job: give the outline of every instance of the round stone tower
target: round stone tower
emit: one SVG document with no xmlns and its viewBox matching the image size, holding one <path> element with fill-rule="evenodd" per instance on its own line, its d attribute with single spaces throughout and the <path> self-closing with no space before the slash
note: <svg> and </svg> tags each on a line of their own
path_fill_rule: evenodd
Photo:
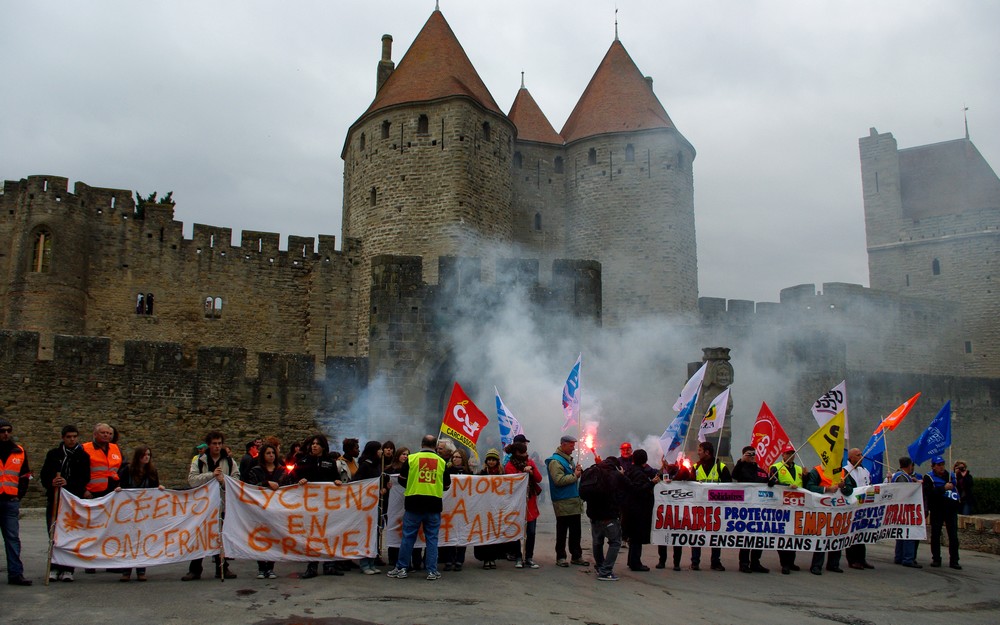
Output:
<svg viewBox="0 0 1000 625">
<path fill-rule="evenodd" d="M 359 354 L 367 353 L 371 258 L 384 254 L 422 256 L 425 281 L 437 282 L 438 256 L 492 256 L 489 243 L 509 244 L 512 237 L 510 166 L 515 127 L 500 110 L 468 58 L 440 10 L 434 11 L 395 70 L 390 69 L 391 38 L 383 38 L 383 55 L 379 66 L 378 91 L 369 109 L 350 127 L 342 155 L 344 162 L 344 244 L 356 246 L 360 276 L 358 292 Z M 484 274 L 490 274 L 493 263 L 483 262 Z"/>
<path fill-rule="evenodd" d="M 651 314 L 691 314 L 697 310 L 697 270 L 692 167 L 696 152 L 689 142 L 681 135 L 652 91 L 652 79 L 644 78 L 621 43 L 615 39 L 560 133 L 566 142 L 566 253 L 568 257 L 596 259 L 602 263 L 604 291 L 604 323 L 613 325 Z"/>
</svg>

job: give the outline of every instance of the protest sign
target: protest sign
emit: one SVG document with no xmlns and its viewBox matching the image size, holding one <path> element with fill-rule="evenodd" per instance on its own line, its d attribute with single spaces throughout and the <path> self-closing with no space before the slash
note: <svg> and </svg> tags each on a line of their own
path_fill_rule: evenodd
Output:
<svg viewBox="0 0 1000 625">
<path fill-rule="evenodd" d="M 107 567 L 142 567 L 190 560 L 218 553 L 220 546 L 220 510 L 221 500 L 219 484 L 214 481 L 198 488 L 184 491 L 145 489 L 122 490 L 97 499 L 80 499 L 62 488 L 54 538 L 52 561 L 59 565 L 90 568 Z"/>
<path fill-rule="evenodd" d="M 379 478 L 346 483 L 340 486 L 330 483 L 310 483 L 283 487 L 276 490 L 244 483 L 226 476 L 227 506 L 223 537 L 226 557 L 273 561 L 307 561 L 375 557 L 377 549 Z"/>
<path fill-rule="evenodd" d="M 835 551 L 857 544 L 868 544 L 887 539 L 923 540 L 926 536 L 924 504 L 919 483 L 881 484 L 858 488 L 848 497 L 838 493 L 817 494 L 805 490 L 786 487 L 771 487 L 761 484 L 701 484 L 693 482 L 670 482 L 656 485 L 651 542 L 659 545 L 752 549 L 780 549 L 800 551 Z"/>
<path fill-rule="evenodd" d="M 521 539 L 525 532 L 528 478 L 525 473 L 505 475 L 451 475 L 451 488 L 444 492 L 442 517 L 439 533 L 439 546 L 461 546 L 505 543 Z M 387 546 L 399 547 L 401 542 L 404 488 L 394 481 L 389 495 L 388 518 L 385 534 Z M 416 543 L 417 547 L 424 545 L 422 531 Z"/>
</svg>

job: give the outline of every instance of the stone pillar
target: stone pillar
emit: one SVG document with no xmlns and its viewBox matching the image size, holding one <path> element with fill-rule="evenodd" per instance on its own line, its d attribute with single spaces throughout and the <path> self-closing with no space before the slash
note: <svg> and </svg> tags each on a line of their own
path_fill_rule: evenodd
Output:
<svg viewBox="0 0 1000 625">
<path fill-rule="evenodd" d="M 697 437 L 702 417 L 714 399 L 733 383 L 734 371 L 730 361 L 730 348 L 720 347 L 704 347 L 702 363 L 689 363 L 689 376 L 694 374 L 703 363 L 708 363 L 700 394 L 691 423 L 692 434 L 689 438 L 690 458 L 697 459 Z M 731 392 L 725 422 L 720 439 L 718 434 L 713 435 L 708 439 L 715 446 L 717 458 L 721 459 L 729 465 L 732 466 L 731 447 L 731 429 L 732 407 L 736 404 Z"/>
</svg>

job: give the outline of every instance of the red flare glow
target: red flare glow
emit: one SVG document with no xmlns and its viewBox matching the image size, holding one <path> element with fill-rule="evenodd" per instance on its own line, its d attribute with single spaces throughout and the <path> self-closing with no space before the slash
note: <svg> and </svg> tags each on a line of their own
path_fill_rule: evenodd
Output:
<svg viewBox="0 0 1000 625">
<path fill-rule="evenodd" d="M 594 438 L 592 434 L 588 434 L 584 440 L 584 444 L 586 448 L 593 452 L 595 448 L 594 445 Z"/>
<path fill-rule="evenodd" d="M 293 471 L 294 467 L 294 464 L 288 464 L 286 465 L 285 466 L 286 470 L 290 472 Z"/>
</svg>

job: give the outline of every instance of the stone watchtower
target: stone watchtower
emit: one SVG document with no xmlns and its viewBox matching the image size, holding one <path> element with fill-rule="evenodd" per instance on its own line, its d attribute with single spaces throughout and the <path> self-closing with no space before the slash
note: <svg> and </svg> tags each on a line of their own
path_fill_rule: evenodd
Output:
<svg viewBox="0 0 1000 625">
<path fill-rule="evenodd" d="M 972 375 L 1000 375 L 1000 325 L 996 324 L 1000 295 L 1000 179 L 967 136 L 961 139 L 900 150 L 892 133 L 879 133 L 872 127 L 869 136 L 859 139 L 870 281 L 871 288 L 905 295 L 953 302 L 961 318 L 966 371 Z"/>
<path fill-rule="evenodd" d="M 42 338 L 42 352 L 50 348 L 53 334 L 84 334 L 88 295 L 92 221 L 103 204 L 105 210 L 115 210 L 114 198 L 96 198 L 88 193 L 68 193 L 68 179 L 54 176 L 31 176 L 16 182 L 6 181 L 0 200 L 0 238 L 10 241 L 10 248 L 0 255 L 0 295 L 7 303 L 2 312 L 2 327 L 41 332 Z M 118 208 L 130 215 L 133 209 L 131 198 L 126 198 L 126 205 Z"/>
<path fill-rule="evenodd" d="M 344 241 L 357 240 L 360 276 L 371 276 L 371 258 L 383 254 L 422 256 L 428 282 L 437 282 L 438 256 L 491 256 L 487 243 L 508 244 L 512 241 L 510 166 L 515 127 L 500 110 L 440 11 L 435 9 L 394 71 L 390 65 L 391 38 L 383 38 L 383 55 L 379 66 L 378 89 L 372 104 L 349 129 L 342 155 L 344 162 Z M 367 353 L 369 281 L 364 279 L 358 286 L 358 310 L 356 314 L 361 355 Z"/>
<path fill-rule="evenodd" d="M 592 258 L 602 263 L 604 290 L 604 321 L 611 326 L 641 315 L 689 313 L 696 311 L 698 290 L 692 171 L 695 150 L 675 126 L 652 90 L 652 78 L 645 79 L 619 40 L 615 39 L 560 133 L 565 141 L 566 227 L 566 255 L 572 258 Z"/>
</svg>

